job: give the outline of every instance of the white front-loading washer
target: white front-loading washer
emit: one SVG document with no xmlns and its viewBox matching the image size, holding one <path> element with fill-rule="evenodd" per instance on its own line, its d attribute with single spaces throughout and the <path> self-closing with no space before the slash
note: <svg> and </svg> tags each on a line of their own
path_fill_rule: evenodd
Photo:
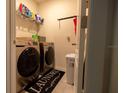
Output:
<svg viewBox="0 0 124 93">
<path fill-rule="evenodd" d="M 33 80 L 38 77 L 38 76 L 40 73 L 40 59 L 39 46 L 37 45 L 29 45 L 27 42 L 29 41 L 21 41 L 21 44 L 20 42 L 18 43 L 17 41 L 16 48 L 16 89 L 17 93 L 23 89 L 26 85 L 29 85 L 27 84 L 33 81 L 31 80 Z"/>
</svg>

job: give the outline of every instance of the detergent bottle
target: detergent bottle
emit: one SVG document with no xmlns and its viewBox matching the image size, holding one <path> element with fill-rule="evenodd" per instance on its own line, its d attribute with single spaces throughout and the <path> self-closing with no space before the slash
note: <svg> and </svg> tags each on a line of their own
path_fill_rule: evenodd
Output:
<svg viewBox="0 0 124 93">
<path fill-rule="evenodd" d="M 34 20 L 35 20 L 35 16 L 34 12 L 31 11 L 31 19 Z"/>
</svg>

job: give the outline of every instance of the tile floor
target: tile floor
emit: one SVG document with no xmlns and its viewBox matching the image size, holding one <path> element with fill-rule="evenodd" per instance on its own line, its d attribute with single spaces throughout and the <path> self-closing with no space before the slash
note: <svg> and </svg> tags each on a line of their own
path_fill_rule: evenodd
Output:
<svg viewBox="0 0 124 93">
<path fill-rule="evenodd" d="M 74 86 L 66 83 L 66 74 L 65 74 L 62 79 L 61 79 L 57 85 L 54 89 L 52 93 L 74 93 Z"/>
</svg>

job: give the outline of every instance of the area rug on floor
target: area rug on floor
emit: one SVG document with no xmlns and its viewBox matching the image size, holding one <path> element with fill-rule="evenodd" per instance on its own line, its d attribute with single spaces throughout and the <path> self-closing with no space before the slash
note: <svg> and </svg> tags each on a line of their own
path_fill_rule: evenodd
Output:
<svg viewBox="0 0 124 93">
<path fill-rule="evenodd" d="M 49 71 L 48 73 L 44 75 L 39 79 L 35 82 L 34 82 L 26 87 L 25 90 L 30 93 L 52 93 L 53 90 L 56 86 L 63 76 L 65 72 L 58 70 L 52 69 L 54 70 Z"/>
</svg>

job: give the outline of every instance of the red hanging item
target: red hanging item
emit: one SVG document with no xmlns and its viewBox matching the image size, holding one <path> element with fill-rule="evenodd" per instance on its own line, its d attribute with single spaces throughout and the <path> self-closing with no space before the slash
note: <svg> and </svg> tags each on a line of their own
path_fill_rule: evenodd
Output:
<svg viewBox="0 0 124 93">
<path fill-rule="evenodd" d="M 19 7 L 20 12 L 22 13 L 22 2 Z"/>
<path fill-rule="evenodd" d="M 74 24 L 74 30 L 76 36 L 77 28 L 77 17 L 75 16 L 73 20 Z"/>
</svg>

